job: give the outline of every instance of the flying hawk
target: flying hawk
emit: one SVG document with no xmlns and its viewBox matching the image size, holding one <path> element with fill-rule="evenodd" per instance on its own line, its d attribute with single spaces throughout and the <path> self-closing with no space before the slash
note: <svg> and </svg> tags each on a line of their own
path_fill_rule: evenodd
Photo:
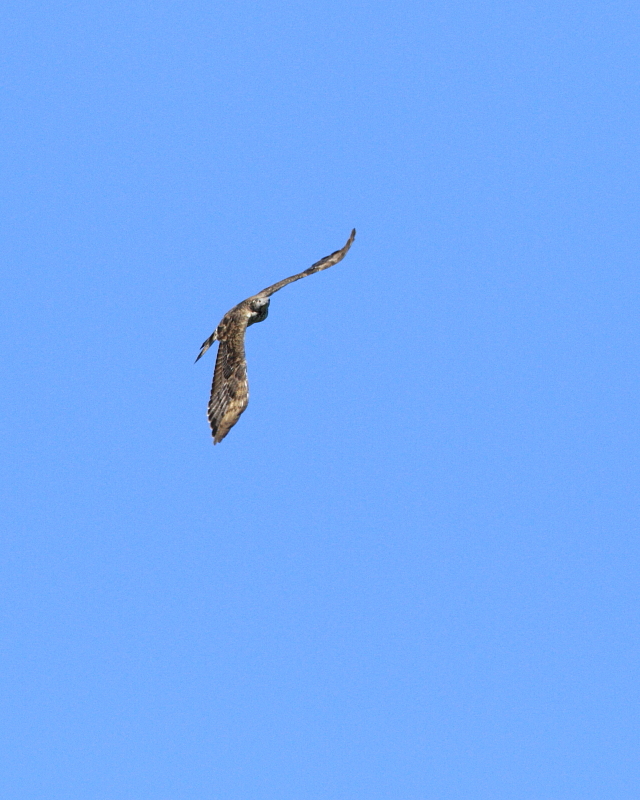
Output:
<svg viewBox="0 0 640 800">
<path fill-rule="evenodd" d="M 215 444 L 219 443 L 236 423 L 248 404 L 249 397 L 244 340 L 247 327 L 267 319 L 270 296 L 292 282 L 330 267 L 342 260 L 350 248 L 356 234 L 355 228 L 343 248 L 318 261 L 304 271 L 280 281 L 243 301 L 227 312 L 213 333 L 203 344 L 196 363 L 215 341 L 219 342 L 211 393 L 208 408 L 208 418 Z"/>
</svg>

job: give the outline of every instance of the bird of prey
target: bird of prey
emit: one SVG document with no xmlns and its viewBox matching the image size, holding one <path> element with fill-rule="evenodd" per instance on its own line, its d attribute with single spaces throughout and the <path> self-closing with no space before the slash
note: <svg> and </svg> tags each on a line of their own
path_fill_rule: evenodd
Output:
<svg viewBox="0 0 640 800">
<path fill-rule="evenodd" d="M 270 296 L 290 283 L 333 266 L 343 259 L 350 248 L 356 233 L 354 229 L 344 247 L 323 258 L 304 271 L 282 280 L 243 301 L 227 312 L 211 336 L 203 343 L 196 363 L 215 341 L 219 342 L 211 393 L 208 408 L 208 417 L 214 444 L 219 443 L 236 423 L 248 404 L 249 397 L 244 340 L 247 327 L 255 323 L 262 322 L 267 318 Z"/>
</svg>

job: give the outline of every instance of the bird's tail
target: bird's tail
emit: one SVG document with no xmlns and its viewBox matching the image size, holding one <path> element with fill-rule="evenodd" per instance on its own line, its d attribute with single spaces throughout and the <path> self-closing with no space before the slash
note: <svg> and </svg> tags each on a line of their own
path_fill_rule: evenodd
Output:
<svg viewBox="0 0 640 800">
<path fill-rule="evenodd" d="M 217 328 L 208 339 L 201 345 L 201 350 L 194 363 L 196 363 L 206 352 L 217 339 Z"/>
</svg>

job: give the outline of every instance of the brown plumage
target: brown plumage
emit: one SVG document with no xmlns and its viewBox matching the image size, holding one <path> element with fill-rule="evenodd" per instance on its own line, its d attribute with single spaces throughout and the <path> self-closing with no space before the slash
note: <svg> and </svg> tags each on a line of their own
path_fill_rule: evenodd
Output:
<svg viewBox="0 0 640 800">
<path fill-rule="evenodd" d="M 216 340 L 220 343 L 217 355 L 212 387 L 208 408 L 208 418 L 215 444 L 219 443 L 236 423 L 248 404 L 249 397 L 244 340 L 246 327 L 266 319 L 271 295 L 290 283 L 333 266 L 344 258 L 354 240 L 356 232 L 354 228 L 344 247 L 315 263 L 306 270 L 276 283 L 243 301 L 227 312 L 213 333 L 203 344 L 196 363 Z"/>
</svg>

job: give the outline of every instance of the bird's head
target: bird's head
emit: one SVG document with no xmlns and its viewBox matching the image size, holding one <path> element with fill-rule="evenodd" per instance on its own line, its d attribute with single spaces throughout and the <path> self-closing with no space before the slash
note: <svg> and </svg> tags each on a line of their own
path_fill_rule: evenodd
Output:
<svg viewBox="0 0 640 800">
<path fill-rule="evenodd" d="M 250 325 L 264 320 L 268 315 L 268 310 L 270 302 L 270 298 L 256 297 L 249 302 L 249 307 L 251 314 L 248 324 Z"/>
</svg>

